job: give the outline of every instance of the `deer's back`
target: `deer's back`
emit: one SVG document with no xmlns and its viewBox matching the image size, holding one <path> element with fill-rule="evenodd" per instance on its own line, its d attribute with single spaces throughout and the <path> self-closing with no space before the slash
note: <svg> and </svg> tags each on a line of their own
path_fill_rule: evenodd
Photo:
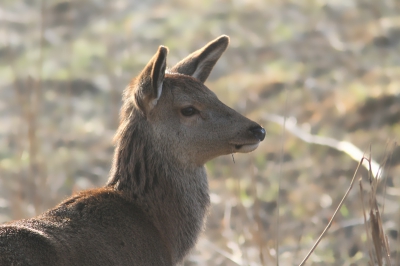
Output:
<svg viewBox="0 0 400 266">
<path fill-rule="evenodd" d="M 36 218 L 17 221 L 0 226 L 0 265 L 118 265 L 172 265 L 168 244 L 163 242 L 160 234 L 142 210 L 122 197 L 119 193 L 106 189 L 99 189 L 82 193 L 65 201 L 53 209 Z"/>
</svg>

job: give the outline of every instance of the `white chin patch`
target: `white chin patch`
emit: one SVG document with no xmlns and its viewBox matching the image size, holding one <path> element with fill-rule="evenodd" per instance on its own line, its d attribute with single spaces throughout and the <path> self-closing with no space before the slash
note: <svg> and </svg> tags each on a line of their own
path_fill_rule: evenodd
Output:
<svg viewBox="0 0 400 266">
<path fill-rule="evenodd" d="M 236 148 L 236 152 L 241 153 L 247 153 L 253 151 L 259 146 L 259 142 L 255 144 L 244 145 L 237 147 Z"/>
</svg>

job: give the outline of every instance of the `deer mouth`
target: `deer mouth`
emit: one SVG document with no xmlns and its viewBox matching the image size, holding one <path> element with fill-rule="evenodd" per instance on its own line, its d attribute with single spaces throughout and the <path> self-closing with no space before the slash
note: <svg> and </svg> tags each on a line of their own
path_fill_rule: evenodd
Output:
<svg viewBox="0 0 400 266">
<path fill-rule="evenodd" d="M 260 142 L 259 140 L 257 143 L 239 144 L 232 144 L 234 147 L 234 152 L 245 153 L 247 153 L 253 151 L 259 146 Z"/>
</svg>

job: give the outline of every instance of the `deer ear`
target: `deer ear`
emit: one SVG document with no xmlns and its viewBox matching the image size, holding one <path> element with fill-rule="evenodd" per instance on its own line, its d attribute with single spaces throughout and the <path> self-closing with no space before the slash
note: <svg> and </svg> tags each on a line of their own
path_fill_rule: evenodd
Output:
<svg viewBox="0 0 400 266">
<path fill-rule="evenodd" d="M 160 46 L 157 52 L 145 67 L 139 76 L 140 80 L 139 86 L 140 86 L 139 92 L 140 104 L 141 109 L 143 106 L 142 102 L 147 105 L 145 109 L 152 109 L 156 105 L 158 100 L 161 96 L 163 83 L 165 75 L 166 65 L 166 60 L 168 52 L 167 48 L 163 46 Z"/>
<path fill-rule="evenodd" d="M 185 58 L 175 65 L 170 71 L 191 76 L 197 79 L 203 83 L 205 82 L 214 66 L 222 54 L 226 49 L 229 43 L 229 36 L 223 35 L 218 38 L 210 42 L 202 48 L 196 51 Z"/>
</svg>

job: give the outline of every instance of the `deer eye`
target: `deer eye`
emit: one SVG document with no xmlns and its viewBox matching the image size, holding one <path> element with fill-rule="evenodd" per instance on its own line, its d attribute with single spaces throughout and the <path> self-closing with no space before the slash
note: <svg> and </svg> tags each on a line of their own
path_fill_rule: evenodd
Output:
<svg viewBox="0 0 400 266">
<path fill-rule="evenodd" d="M 192 116 L 198 112 L 194 107 L 188 107 L 181 109 L 181 114 L 184 116 L 188 117 Z"/>
</svg>

